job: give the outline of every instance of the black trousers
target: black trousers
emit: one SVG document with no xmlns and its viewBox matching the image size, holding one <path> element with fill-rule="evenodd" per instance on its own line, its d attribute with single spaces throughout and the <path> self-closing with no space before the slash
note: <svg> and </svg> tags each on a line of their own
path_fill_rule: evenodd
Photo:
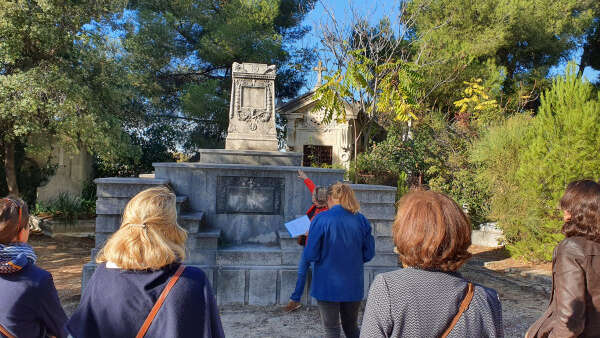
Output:
<svg viewBox="0 0 600 338">
<path fill-rule="evenodd" d="M 359 309 L 360 307 L 361 301 L 351 302 L 336 302 L 318 301 L 318 304 L 325 333 L 325 337 L 330 338 L 339 338 L 341 333 L 340 330 L 340 317 L 341 319 L 341 325 L 347 338 L 358 338 L 360 334 L 357 323 Z"/>
</svg>

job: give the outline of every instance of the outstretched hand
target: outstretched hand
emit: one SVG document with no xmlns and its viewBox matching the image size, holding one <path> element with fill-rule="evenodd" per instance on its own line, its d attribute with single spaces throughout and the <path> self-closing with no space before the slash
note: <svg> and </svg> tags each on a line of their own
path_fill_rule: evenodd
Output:
<svg viewBox="0 0 600 338">
<path fill-rule="evenodd" d="M 299 169 L 298 171 L 298 175 L 300 175 L 297 177 L 303 180 L 307 179 L 309 177 L 304 173 L 305 172 Z"/>
</svg>

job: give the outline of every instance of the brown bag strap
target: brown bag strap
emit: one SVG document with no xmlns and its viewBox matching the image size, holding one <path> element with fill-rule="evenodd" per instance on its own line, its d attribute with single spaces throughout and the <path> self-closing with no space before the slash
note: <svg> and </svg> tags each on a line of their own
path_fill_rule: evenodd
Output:
<svg viewBox="0 0 600 338">
<path fill-rule="evenodd" d="M 10 333 L 7 329 L 0 324 L 0 333 L 8 338 L 16 338 L 15 336 Z"/>
<path fill-rule="evenodd" d="M 468 289 L 466 294 L 463 300 L 460 305 L 458 312 L 455 316 L 452 321 L 448 327 L 444 332 L 441 337 L 442 338 L 446 338 L 452 330 L 457 323 L 463 313 L 469 306 L 473 297 L 474 293 L 474 288 L 473 284 L 469 282 L 468 285 Z"/>
<path fill-rule="evenodd" d="M 168 283 L 160 295 L 143 324 L 136 336 L 136 338 L 143 338 L 147 332 L 153 320 L 157 314 L 169 293 L 178 280 L 181 275 L 185 269 L 185 265 L 180 265 L 176 272 L 170 279 Z"/>
</svg>

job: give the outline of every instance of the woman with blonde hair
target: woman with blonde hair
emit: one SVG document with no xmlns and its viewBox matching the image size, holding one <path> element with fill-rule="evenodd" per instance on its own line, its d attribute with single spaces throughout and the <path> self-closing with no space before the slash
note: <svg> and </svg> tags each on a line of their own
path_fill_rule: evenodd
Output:
<svg viewBox="0 0 600 338">
<path fill-rule="evenodd" d="M 201 269 L 182 266 L 185 254 L 186 231 L 177 224 L 176 196 L 167 187 L 157 187 L 142 191 L 132 198 L 125 208 L 120 228 L 108 240 L 96 259 L 98 266 L 83 294 L 81 303 L 67 324 L 67 329 L 73 337 L 142 337 L 146 335 L 153 337 L 224 337 L 223 331 L 210 283 Z"/>
<path fill-rule="evenodd" d="M 369 261 L 374 257 L 375 249 L 374 239 L 371 233 L 371 226 L 368 220 L 359 212 L 360 206 L 351 187 L 347 184 L 337 183 L 327 189 L 327 201 L 329 210 L 318 214 L 312 220 L 306 245 L 303 254 L 305 260 L 314 262 L 314 267 L 311 296 L 317 299 L 323 325 L 326 337 L 340 337 L 340 317 L 342 327 L 346 337 L 354 338 L 359 336 L 357 321 L 359 308 L 364 295 L 364 263 Z"/>
<path fill-rule="evenodd" d="M 471 228 L 470 221 L 459 206 L 450 198 L 443 194 L 431 191 L 414 191 L 403 196 L 398 204 L 398 208 L 392 231 L 396 250 L 404 266 L 403 269 L 377 275 L 372 283 L 365 310 L 361 330 L 361 337 L 503 337 L 502 311 L 497 293 L 493 290 L 480 285 L 476 285 L 463 278 L 457 271 L 472 255 L 467 251 L 471 243 Z"/>
</svg>

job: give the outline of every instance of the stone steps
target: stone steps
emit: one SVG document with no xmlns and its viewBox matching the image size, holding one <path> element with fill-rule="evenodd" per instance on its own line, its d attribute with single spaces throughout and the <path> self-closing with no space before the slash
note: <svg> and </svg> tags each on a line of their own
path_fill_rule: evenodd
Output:
<svg viewBox="0 0 600 338">
<path fill-rule="evenodd" d="M 221 230 L 210 230 L 208 231 L 203 231 L 195 233 L 188 234 L 188 240 L 187 238 L 186 248 L 189 250 L 216 250 L 218 247 L 218 242 L 221 235 Z"/>
<path fill-rule="evenodd" d="M 200 211 L 201 212 L 184 212 L 179 215 L 179 220 L 180 224 L 189 234 L 198 233 L 204 225 L 205 221 L 205 213 Z"/>
</svg>

